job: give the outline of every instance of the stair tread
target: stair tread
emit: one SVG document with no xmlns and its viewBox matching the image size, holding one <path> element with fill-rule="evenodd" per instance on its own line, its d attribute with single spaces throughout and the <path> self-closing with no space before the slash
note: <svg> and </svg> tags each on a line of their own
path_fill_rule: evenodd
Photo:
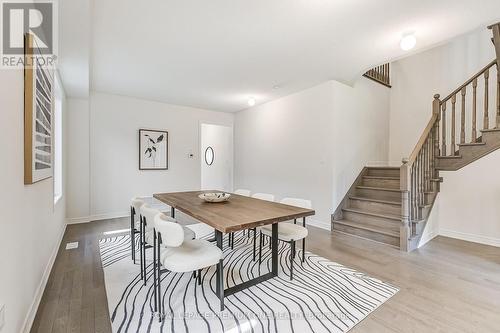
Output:
<svg viewBox="0 0 500 333">
<path fill-rule="evenodd" d="M 384 166 L 373 166 L 371 167 L 366 167 L 369 169 L 389 169 L 391 170 L 400 169 L 400 167 L 396 167 Z"/>
<path fill-rule="evenodd" d="M 500 131 L 500 128 L 495 128 L 493 129 L 484 129 L 480 131 L 482 132 L 496 132 Z"/>
<path fill-rule="evenodd" d="M 398 192 L 402 192 L 402 190 L 401 189 L 387 188 L 376 187 L 362 186 L 361 185 L 356 187 L 356 188 L 361 189 L 377 190 L 384 191 Z"/>
<path fill-rule="evenodd" d="M 371 226 L 364 225 L 360 223 L 343 219 L 341 220 L 334 220 L 333 223 L 336 223 L 354 228 L 362 229 L 368 231 L 381 234 L 392 237 L 396 237 L 399 238 L 400 236 L 398 232 L 392 231 Z"/>
<path fill-rule="evenodd" d="M 436 158 L 441 159 L 460 159 L 463 157 L 460 155 L 454 155 L 452 156 L 439 156 Z"/>
<path fill-rule="evenodd" d="M 368 176 L 363 176 L 363 178 L 369 179 L 373 179 L 390 180 L 400 180 L 400 177 L 396 177 L 382 176 L 374 176 L 366 175 Z"/>
<path fill-rule="evenodd" d="M 401 220 L 401 216 L 387 214 L 383 214 L 369 211 L 352 208 L 344 208 L 341 210 L 348 212 L 356 213 L 366 215 L 378 217 L 383 218 L 400 221 Z"/>
<path fill-rule="evenodd" d="M 348 197 L 353 200 L 358 200 L 374 202 L 386 204 L 397 205 L 401 206 L 401 202 L 385 200 L 375 199 L 365 197 L 353 196 Z"/>
<path fill-rule="evenodd" d="M 466 147 L 470 146 L 474 147 L 475 146 L 483 146 L 487 144 L 484 142 L 476 142 L 474 143 L 470 143 L 458 144 L 458 146 L 462 147 Z"/>
</svg>

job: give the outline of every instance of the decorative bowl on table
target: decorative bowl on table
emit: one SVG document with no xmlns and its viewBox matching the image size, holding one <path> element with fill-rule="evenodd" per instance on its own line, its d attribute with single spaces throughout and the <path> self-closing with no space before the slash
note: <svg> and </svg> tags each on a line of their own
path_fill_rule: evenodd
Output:
<svg viewBox="0 0 500 333">
<path fill-rule="evenodd" d="M 198 196 L 201 199 L 206 201 L 207 202 L 213 203 L 224 202 L 228 200 L 231 195 L 229 193 L 221 192 L 212 192 L 208 193 L 203 193 Z"/>
</svg>

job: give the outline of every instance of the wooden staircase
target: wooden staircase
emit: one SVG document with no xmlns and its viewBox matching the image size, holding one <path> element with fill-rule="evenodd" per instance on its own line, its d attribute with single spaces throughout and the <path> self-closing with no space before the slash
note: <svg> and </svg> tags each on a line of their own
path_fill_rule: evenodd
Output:
<svg viewBox="0 0 500 333">
<path fill-rule="evenodd" d="M 400 243 L 401 203 L 400 176 L 400 168 L 370 167 L 366 167 L 362 171 L 357 180 L 346 196 L 345 201 L 333 215 L 332 225 L 332 229 L 337 231 L 354 235 L 399 247 Z"/>
<path fill-rule="evenodd" d="M 397 247 L 404 251 L 411 251 L 417 248 L 436 198 L 440 190 L 440 184 L 443 180 L 440 176 L 439 171 L 455 171 L 500 148 L 500 22 L 489 27 L 493 33 L 493 40 L 497 58 L 442 100 L 438 94 L 434 96 L 432 117 L 423 132 L 410 156 L 404 159 L 401 167 L 365 167 L 361 172 L 332 216 L 332 230 L 357 236 Z M 496 79 L 492 85 L 490 77 L 491 72 L 496 72 L 492 77 Z M 496 93 L 496 99 L 489 97 Z"/>
</svg>

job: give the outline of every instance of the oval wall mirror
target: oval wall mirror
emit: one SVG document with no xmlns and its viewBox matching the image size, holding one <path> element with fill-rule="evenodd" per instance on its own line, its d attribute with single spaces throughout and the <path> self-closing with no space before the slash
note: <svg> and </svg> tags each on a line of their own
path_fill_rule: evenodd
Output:
<svg viewBox="0 0 500 333">
<path fill-rule="evenodd" d="M 215 155 L 213 148 L 209 146 L 209 147 L 206 148 L 205 153 L 205 161 L 207 165 L 212 165 L 214 161 Z"/>
</svg>

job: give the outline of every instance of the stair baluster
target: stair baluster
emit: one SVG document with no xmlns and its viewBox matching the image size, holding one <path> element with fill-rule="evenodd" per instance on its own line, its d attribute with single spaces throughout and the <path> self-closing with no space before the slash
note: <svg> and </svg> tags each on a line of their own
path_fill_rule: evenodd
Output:
<svg viewBox="0 0 500 333">
<path fill-rule="evenodd" d="M 473 82 L 473 100 L 472 105 L 473 103 L 472 123 L 472 133 L 471 135 L 472 139 L 471 143 L 476 143 L 477 141 L 477 127 L 476 129 L 477 115 L 477 77 Z"/>
<path fill-rule="evenodd" d="M 453 95 L 451 99 L 452 107 L 452 111 L 451 130 L 451 154 L 453 157 L 456 153 L 456 142 L 455 144 L 456 138 L 456 95 Z"/>
<path fill-rule="evenodd" d="M 442 107 L 442 116 L 441 114 L 442 120 L 442 141 L 441 156 L 447 156 L 447 149 L 446 136 L 447 132 L 446 121 L 446 102 L 443 102 Z"/>
<path fill-rule="evenodd" d="M 462 88 L 461 93 L 461 98 L 462 96 L 461 103 L 461 126 L 460 139 L 460 143 L 463 144 L 465 143 L 465 120 L 466 111 L 465 113 L 466 101 L 466 86 Z"/>
<path fill-rule="evenodd" d="M 500 70 L 499 72 L 497 68 L 497 94 L 496 113 L 496 128 L 500 128 Z"/>
<path fill-rule="evenodd" d="M 484 97 L 484 112 L 483 129 L 489 129 L 489 67 L 484 73 L 485 84 Z"/>
</svg>

